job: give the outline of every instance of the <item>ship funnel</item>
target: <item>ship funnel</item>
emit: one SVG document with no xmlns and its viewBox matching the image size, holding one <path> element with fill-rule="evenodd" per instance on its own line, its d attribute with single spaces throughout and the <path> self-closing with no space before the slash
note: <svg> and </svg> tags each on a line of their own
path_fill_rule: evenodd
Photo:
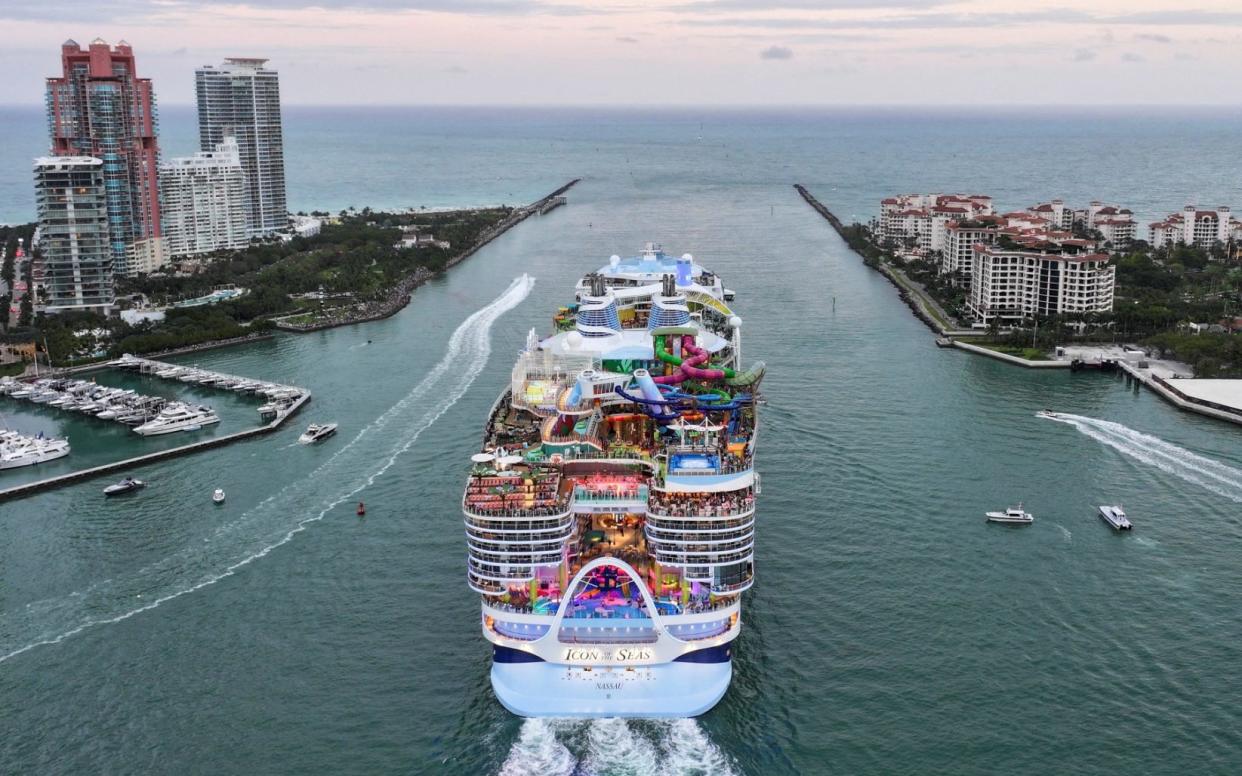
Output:
<svg viewBox="0 0 1242 776">
<path fill-rule="evenodd" d="M 689 253 L 677 260 L 676 267 L 676 281 L 678 286 L 688 286 L 691 284 L 692 264 L 692 259 Z"/>
</svg>

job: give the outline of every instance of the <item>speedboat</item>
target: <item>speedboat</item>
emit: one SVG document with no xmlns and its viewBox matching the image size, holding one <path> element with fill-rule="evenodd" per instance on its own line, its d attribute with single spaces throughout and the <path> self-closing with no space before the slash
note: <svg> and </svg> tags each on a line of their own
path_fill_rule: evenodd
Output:
<svg viewBox="0 0 1242 776">
<path fill-rule="evenodd" d="M 1132 525 L 1123 509 L 1120 505 L 1099 505 L 1098 510 L 1101 517 L 1115 530 L 1132 530 Z"/>
<path fill-rule="evenodd" d="M 1044 409 L 1035 413 L 1036 417 L 1051 419 L 1059 419 L 1063 417 L 1062 414 L 1048 409 Z"/>
<path fill-rule="evenodd" d="M 103 492 L 105 496 L 110 496 L 119 495 L 135 491 L 143 488 L 147 485 L 144 481 L 138 480 L 131 477 L 126 477 L 119 482 L 104 488 Z"/>
<path fill-rule="evenodd" d="M 180 431 L 197 430 L 205 425 L 219 422 L 219 417 L 208 407 L 192 407 L 178 402 L 164 407 L 156 417 L 134 428 L 135 433 L 145 436 L 159 435 Z"/>
<path fill-rule="evenodd" d="M 1029 524 L 1033 522 L 1034 518 L 1033 514 L 1027 512 L 1023 509 L 1023 505 L 1020 503 L 1015 507 L 1008 507 L 1003 512 L 999 511 L 987 512 L 985 514 L 988 522 L 1011 524 Z"/>
<path fill-rule="evenodd" d="M 225 490 L 218 488 L 213 491 L 212 497 L 212 501 L 217 504 L 223 504 L 226 498 Z"/>
<path fill-rule="evenodd" d="M 311 424 L 298 440 L 302 444 L 309 444 L 320 441 L 330 436 L 335 433 L 338 427 L 336 423 L 328 423 L 324 424 Z"/>
</svg>

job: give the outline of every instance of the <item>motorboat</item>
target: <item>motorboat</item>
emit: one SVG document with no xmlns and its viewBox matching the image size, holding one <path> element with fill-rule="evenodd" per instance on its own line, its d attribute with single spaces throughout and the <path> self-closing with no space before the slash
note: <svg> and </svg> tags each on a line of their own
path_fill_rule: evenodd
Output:
<svg viewBox="0 0 1242 776">
<path fill-rule="evenodd" d="M 299 443 L 304 444 L 311 444 L 325 439 L 335 433 L 338 427 L 336 423 L 327 423 L 325 424 L 310 424 L 305 432 L 298 439 Z"/>
<path fill-rule="evenodd" d="M 1060 419 L 1065 416 L 1061 413 L 1056 412 L 1049 409 L 1044 409 L 1035 413 L 1036 417 L 1051 419 Z"/>
<path fill-rule="evenodd" d="M 212 497 L 212 501 L 216 504 L 223 504 L 226 498 L 225 490 L 218 488 L 214 490 Z"/>
<path fill-rule="evenodd" d="M 105 496 L 114 496 L 132 492 L 144 488 L 147 484 L 143 481 L 130 477 L 126 477 L 119 482 L 104 488 L 103 492 Z"/>
<path fill-rule="evenodd" d="M 1032 523 L 1034 519 L 1034 515 L 1024 510 L 1023 506 L 1020 502 L 1016 507 L 1009 507 L 1002 511 L 994 511 L 985 513 L 988 522 L 1008 524 L 1028 524 Z"/>
<path fill-rule="evenodd" d="M 134 431 L 143 436 L 159 435 L 181 431 L 196 430 L 202 426 L 219 422 L 219 417 L 208 407 L 192 407 L 178 402 L 166 406 L 152 419 L 135 427 Z"/>
<path fill-rule="evenodd" d="M 1120 505 L 1099 505 L 1098 511 L 1102 519 L 1110 525 L 1114 530 L 1132 530 L 1132 525 L 1123 509 Z"/>
</svg>

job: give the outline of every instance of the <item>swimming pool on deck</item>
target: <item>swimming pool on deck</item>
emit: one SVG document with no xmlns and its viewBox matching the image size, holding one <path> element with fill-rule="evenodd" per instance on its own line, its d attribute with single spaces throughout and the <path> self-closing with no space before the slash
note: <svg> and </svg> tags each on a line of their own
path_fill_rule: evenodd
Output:
<svg viewBox="0 0 1242 776">
<path fill-rule="evenodd" d="M 720 460 L 718 456 L 698 453 L 677 453 L 669 457 L 669 472 L 676 472 L 712 471 L 718 469 Z"/>
</svg>

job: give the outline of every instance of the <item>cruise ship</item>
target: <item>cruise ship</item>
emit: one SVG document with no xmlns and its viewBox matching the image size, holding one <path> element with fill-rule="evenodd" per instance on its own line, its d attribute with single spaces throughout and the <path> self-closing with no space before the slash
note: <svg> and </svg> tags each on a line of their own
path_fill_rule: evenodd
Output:
<svg viewBox="0 0 1242 776">
<path fill-rule="evenodd" d="M 510 712 L 527 717 L 692 717 L 713 708 L 730 686 L 735 642 L 742 626 L 741 598 L 754 582 L 755 507 L 761 479 L 753 469 L 762 363 L 743 368 L 740 319 L 725 302 L 732 297 L 719 278 L 686 255 L 674 258 L 650 243 L 638 257 L 616 257 L 578 282 L 574 301 L 556 311 L 550 337 L 531 332 L 505 389 L 486 419 L 482 450 L 474 455 L 462 502 L 468 549 L 468 585 L 481 596 L 481 632 L 492 645 L 491 683 L 498 699 Z"/>
</svg>

